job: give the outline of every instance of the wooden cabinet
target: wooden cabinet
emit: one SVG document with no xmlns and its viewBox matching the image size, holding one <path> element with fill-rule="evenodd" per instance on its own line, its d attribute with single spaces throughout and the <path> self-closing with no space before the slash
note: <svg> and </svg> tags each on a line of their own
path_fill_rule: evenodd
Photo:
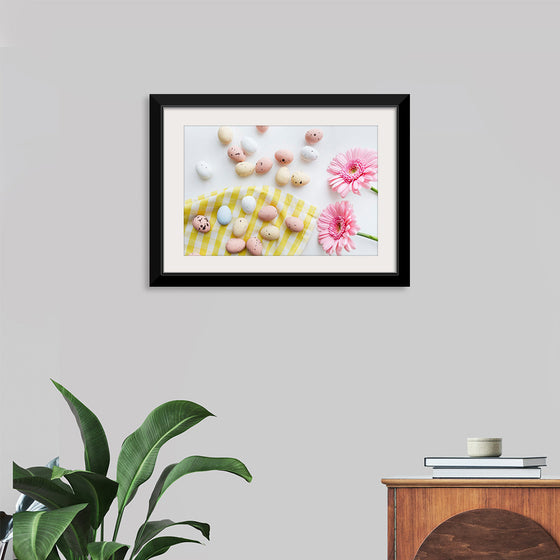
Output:
<svg viewBox="0 0 560 560">
<path fill-rule="evenodd" d="M 388 560 L 482 560 L 486 558 L 494 560 L 560 560 L 560 480 L 532 479 L 382 479 L 388 490 Z"/>
</svg>

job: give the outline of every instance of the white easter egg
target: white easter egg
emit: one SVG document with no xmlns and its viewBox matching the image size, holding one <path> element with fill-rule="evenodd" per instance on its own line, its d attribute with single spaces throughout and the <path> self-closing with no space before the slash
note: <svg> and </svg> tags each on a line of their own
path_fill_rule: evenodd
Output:
<svg viewBox="0 0 560 560">
<path fill-rule="evenodd" d="M 212 176 L 212 169 L 210 165 L 205 161 L 200 161 L 196 164 L 195 168 L 198 174 L 201 179 L 206 180 L 210 179 Z"/>
<path fill-rule="evenodd" d="M 243 197 L 241 204 L 243 211 L 247 214 L 252 214 L 256 208 L 256 201 L 254 197 L 250 195 L 246 195 L 248 196 Z"/>
<path fill-rule="evenodd" d="M 243 150 L 246 154 L 251 154 L 257 151 L 258 147 L 257 143 L 253 138 L 249 137 L 243 137 L 241 140 L 241 146 Z"/>
<path fill-rule="evenodd" d="M 319 155 L 318 151 L 314 148 L 310 146 L 306 146 L 301 149 L 300 155 L 302 159 L 303 160 L 308 162 L 316 160 L 319 156 Z"/>
</svg>

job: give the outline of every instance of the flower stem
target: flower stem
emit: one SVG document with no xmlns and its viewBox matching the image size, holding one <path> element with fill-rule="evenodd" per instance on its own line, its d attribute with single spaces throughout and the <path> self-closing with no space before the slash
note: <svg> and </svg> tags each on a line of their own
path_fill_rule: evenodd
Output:
<svg viewBox="0 0 560 560">
<path fill-rule="evenodd" d="M 369 234 L 361 232 L 358 232 L 357 235 L 362 237 L 370 239 L 375 241 L 378 242 L 378 238 Z"/>
<path fill-rule="evenodd" d="M 370 190 L 371 190 L 376 193 L 378 194 L 378 189 L 372 186 L 370 186 Z"/>
</svg>

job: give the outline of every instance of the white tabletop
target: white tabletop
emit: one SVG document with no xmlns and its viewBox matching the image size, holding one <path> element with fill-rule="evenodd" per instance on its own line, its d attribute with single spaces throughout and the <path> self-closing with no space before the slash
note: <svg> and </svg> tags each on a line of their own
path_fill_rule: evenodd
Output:
<svg viewBox="0 0 560 560">
<path fill-rule="evenodd" d="M 319 158 L 312 162 L 305 162 L 300 157 L 300 151 L 306 145 L 305 132 L 315 126 L 311 123 L 307 126 L 272 126 L 263 134 L 259 133 L 254 126 L 231 126 L 235 134 L 231 145 L 240 145 L 241 137 L 250 136 L 258 143 L 258 150 L 246 159 L 253 163 L 262 157 L 268 157 L 274 161 L 272 169 L 265 175 L 254 174 L 243 178 L 234 173 L 235 163 L 227 157 L 227 147 L 220 143 L 217 136 L 218 127 L 212 126 L 185 126 L 185 200 L 223 188 L 244 185 L 269 185 L 290 193 L 311 203 L 321 211 L 329 204 L 346 199 L 352 204 L 362 232 L 377 236 L 377 194 L 367 189 L 362 189 L 361 197 L 350 192 L 344 199 L 329 187 L 327 168 L 333 157 L 354 147 L 366 148 L 377 151 L 377 126 L 321 126 L 324 136 L 322 140 L 313 146 L 319 153 Z M 274 159 L 274 153 L 280 149 L 289 149 L 294 155 L 294 160 L 289 167 L 290 171 L 302 171 L 312 178 L 308 185 L 296 187 L 291 184 L 281 187 L 276 184 L 275 176 L 279 166 Z M 349 253 L 343 251 L 342 255 L 377 255 L 377 242 L 355 235 L 356 250 Z M 302 255 L 325 255 L 315 232 Z M 199 160 L 205 161 L 212 167 L 213 175 L 209 180 L 200 179 L 194 167 Z"/>
</svg>

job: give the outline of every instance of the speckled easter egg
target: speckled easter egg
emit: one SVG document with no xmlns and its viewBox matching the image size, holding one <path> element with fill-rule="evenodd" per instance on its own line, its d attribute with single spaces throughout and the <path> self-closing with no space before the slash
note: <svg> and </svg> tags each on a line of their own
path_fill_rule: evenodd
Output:
<svg viewBox="0 0 560 560">
<path fill-rule="evenodd" d="M 288 229 L 292 231 L 293 232 L 300 232 L 303 230 L 304 226 L 304 222 L 300 218 L 292 216 L 286 218 L 285 223 Z"/>
<path fill-rule="evenodd" d="M 241 146 L 243 150 L 246 154 L 252 154 L 257 151 L 258 147 L 257 143 L 253 138 L 249 137 L 243 137 L 241 141 Z"/>
<path fill-rule="evenodd" d="M 247 239 L 246 247 L 248 251 L 251 255 L 257 256 L 261 256 L 262 254 L 263 247 L 262 243 L 259 239 L 255 237 L 251 237 L 248 241 Z"/>
<path fill-rule="evenodd" d="M 232 218 L 232 213 L 229 207 L 225 205 L 222 205 L 218 210 L 217 214 L 217 218 L 218 222 L 222 225 L 227 225 L 231 222 Z"/>
<path fill-rule="evenodd" d="M 258 218 L 263 221 L 268 222 L 273 221 L 277 217 L 278 213 L 277 209 L 273 205 L 268 205 L 261 208 L 258 213 Z"/>
<path fill-rule="evenodd" d="M 234 221 L 233 225 L 232 232 L 235 237 L 242 237 L 246 232 L 248 228 L 249 223 L 248 222 L 245 218 L 238 218 Z"/>
<path fill-rule="evenodd" d="M 302 172 L 298 171 L 293 173 L 291 177 L 291 181 L 294 186 L 302 186 L 308 184 L 310 180 L 310 177 L 306 174 Z"/>
<path fill-rule="evenodd" d="M 319 155 L 318 151 L 314 148 L 310 146 L 306 146 L 304 147 L 303 147 L 300 153 L 301 159 L 308 162 L 315 161 L 319 156 Z"/>
<path fill-rule="evenodd" d="M 252 214 L 256 208 L 256 200 L 253 196 L 249 195 L 246 195 L 242 200 L 241 204 L 243 211 L 247 214 Z"/>
<path fill-rule="evenodd" d="M 250 175 L 254 172 L 256 166 L 252 163 L 243 161 L 245 162 L 236 163 L 235 170 L 239 177 L 246 177 Z"/>
<path fill-rule="evenodd" d="M 260 134 L 264 133 L 268 130 L 269 126 L 256 126 L 256 128 Z"/>
<path fill-rule="evenodd" d="M 245 242 L 243 239 L 235 238 L 231 238 L 226 244 L 226 250 L 231 254 L 235 254 L 241 252 L 245 247 Z"/>
<path fill-rule="evenodd" d="M 280 235 L 280 231 L 278 227 L 269 224 L 263 227 L 260 231 L 261 236 L 268 241 L 273 241 L 279 239 Z"/>
<path fill-rule="evenodd" d="M 280 168 L 277 172 L 275 177 L 276 183 L 280 186 L 284 186 L 290 182 L 291 174 L 288 168 L 286 167 L 280 167 Z"/>
<path fill-rule="evenodd" d="M 202 233 L 206 233 L 211 230 L 211 226 L 208 218 L 202 215 L 198 215 L 193 218 L 192 223 L 194 228 L 198 231 Z"/>
<path fill-rule="evenodd" d="M 264 174 L 268 172 L 272 168 L 273 164 L 272 160 L 266 157 L 263 157 L 258 160 L 255 166 L 255 172 L 258 174 Z"/>
<path fill-rule="evenodd" d="M 232 146 L 228 149 L 227 153 L 229 158 L 233 160 L 235 162 L 244 162 L 246 158 L 246 154 L 243 151 L 239 146 Z"/>
<path fill-rule="evenodd" d="M 280 165 L 287 165 L 291 163 L 293 161 L 294 157 L 292 152 L 288 150 L 278 150 L 275 154 L 276 159 Z"/>
<path fill-rule="evenodd" d="M 195 167 L 196 171 L 201 179 L 206 180 L 210 179 L 212 175 L 212 169 L 210 165 L 205 161 L 198 161 Z"/>
<path fill-rule="evenodd" d="M 311 129 L 306 132 L 305 136 L 305 140 L 310 144 L 314 144 L 319 142 L 323 137 L 323 132 L 319 129 Z"/>
<path fill-rule="evenodd" d="M 230 127 L 224 126 L 223 126 L 218 129 L 218 138 L 221 143 L 225 145 L 229 144 L 232 141 L 233 137 L 233 131 Z"/>
</svg>

